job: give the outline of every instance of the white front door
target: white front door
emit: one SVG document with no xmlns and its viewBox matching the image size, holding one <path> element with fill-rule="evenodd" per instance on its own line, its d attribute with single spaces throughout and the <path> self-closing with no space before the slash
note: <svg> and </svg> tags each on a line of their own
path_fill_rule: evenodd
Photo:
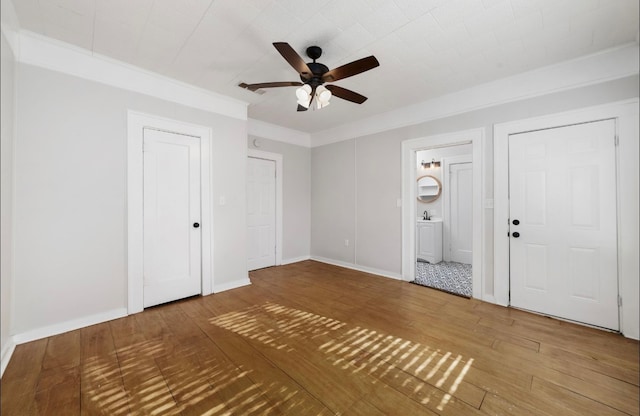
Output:
<svg viewBox="0 0 640 416">
<path fill-rule="evenodd" d="M 518 134 L 509 136 L 510 253 L 510 297 L 513 306 L 615 330 L 619 329 L 618 308 L 616 217 L 615 125 L 613 120 L 595 122 Z"/>
<path fill-rule="evenodd" d="M 276 244 L 275 229 L 276 205 L 275 196 L 276 170 L 275 161 L 249 157 L 247 175 L 247 210 L 248 216 L 247 220 L 248 228 L 248 271 L 275 265 L 276 261 Z"/>
<path fill-rule="evenodd" d="M 449 224 L 450 236 L 450 257 L 451 261 L 467 264 L 472 264 L 472 247 L 473 217 L 472 204 L 473 188 L 472 163 L 456 163 L 449 165 L 450 204 Z"/>
<path fill-rule="evenodd" d="M 144 171 L 143 234 L 144 256 L 144 308 L 201 293 L 201 260 L 200 203 L 200 138 L 149 129 L 145 129 L 143 157 Z"/>
</svg>

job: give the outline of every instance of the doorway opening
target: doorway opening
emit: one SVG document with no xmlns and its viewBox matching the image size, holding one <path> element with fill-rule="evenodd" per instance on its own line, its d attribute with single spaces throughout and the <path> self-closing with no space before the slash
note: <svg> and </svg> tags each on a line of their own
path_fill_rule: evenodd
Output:
<svg viewBox="0 0 640 416">
<path fill-rule="evenodd" d="M 468 143 L 416 151 L 417 189 L 416 209 L 418 216 L 416 227 L 416 274 L 414 283 L 466 297 L 472 297 L 472 232 L 473 218 L 471 209 L 473 192 L 472 161 L 472 143 Z"/>
<path fill-rule="evenodd" d="M 402 219 L 403 227 L 402 268 L 403 280 L 419 283 L 424 282 L 427 275 L 431 275 L 431 280 L 426 282 L 429 286 L 464 296 L 482 299 L 483 285 L 482 244 L 483 240 L 482 179 L 481 159 L 484 128 L 410 140 L 402 142 L 403 196 L 402 200 L 403 212 Z M 461 276 L 464 284 L 454 281 Z"/>
</svg>

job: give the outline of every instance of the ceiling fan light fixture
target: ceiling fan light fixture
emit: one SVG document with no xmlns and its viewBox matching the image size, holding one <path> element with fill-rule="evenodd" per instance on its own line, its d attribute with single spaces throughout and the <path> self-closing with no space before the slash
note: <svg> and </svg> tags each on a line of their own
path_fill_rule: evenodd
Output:
<svg viewBox="0 0 640 416">
<path fill-rule="evenodd" d="M 304 100 L 297 99 L 297 104 L 301 105 L 302 107 L 309 108 L 310 103 L 310 99 Z"/>
<path fill-rule="evenodd" d="M 312 90 L 310 85 L 308 84 L 304 84 L 304 85 L 297 89 L 296 91 L 296 95 L 299 101 L 300 100 L 307 100 L 311 97 L 310 96 Z"/>
<path fill-rule="evenodd" d="M 311 98 L 311 92 L 312 90 L 310 85 L 306 84 L 296 90 L 297 102 L 300 105 L 306 108 L 308 108 L 310 104 Z"/>
<path fill-rule="evenodd" d="M 319 100 L 316 102 L 317 109 L 320 109 L 325 107 L 329 105 L 330 103 L 331 102 L 326 102 L 324 103 Z"/>
<path fill-rule="evenodd" d="M 318 108 L 322 108 L 328 105 L 332 95 L 331 91 L 329 90 L 325 87 L 321 85 L 316 90 L 316 95 L 318 106 Z"/>
</svg>

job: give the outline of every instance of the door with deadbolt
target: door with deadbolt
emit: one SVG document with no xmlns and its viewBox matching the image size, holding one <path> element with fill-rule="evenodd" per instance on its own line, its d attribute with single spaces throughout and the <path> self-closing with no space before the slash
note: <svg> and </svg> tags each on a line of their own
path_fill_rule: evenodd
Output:
<svg viewBox="0 0 640 416">
<path fill-rule="evenodd" d="M 509 135 L 510 261 L 510 301 L 512 306 L 615 330 L 619 328 L 618 307 L 615 143 L 615 120 L 600 121 L 517 134 Z"/>
</svg>

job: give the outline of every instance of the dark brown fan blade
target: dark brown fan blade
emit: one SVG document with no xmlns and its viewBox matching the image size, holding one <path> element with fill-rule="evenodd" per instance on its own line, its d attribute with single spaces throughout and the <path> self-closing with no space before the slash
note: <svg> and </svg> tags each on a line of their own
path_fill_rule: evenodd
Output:
<svg viewBox="0 0 640 416">
<path fill-rule="evenodd" d="M 288 43 L 284 42 L 274 42 L 273 45 L 284 58 L 305 80 L 310 79 L 313 75 L 311 70 L 300 56 Z"/>
<path fill-rule="evenodd" d="M 266 83 L 262 83 L 252 84 L 240 83 L 239 86 L 243 88 L 249 89 L 251 91 L 255 91 L 259 89 L 266 88 L 282 87 L 295 86 L 300 86 L 304 85 L 300 82 L 270 82 Z"/>
<path fill-rule="evenodd" d="M 353 62 L 352 62 L 331 70 L 323 75 L 322 80 L 325 82 L 332 82 L 359 74 L 379 66 L 378 60 L 373 55 Z"/>
<path fill-rule="evenodd" d="M 356 103 L 361 104 L 367 100 L 367 97 L 350 90 L 340 87 L 336 85 L 327 85 L 326 88 L 331 91 L 332 95 L 342 99 Z"/>
</svg>

